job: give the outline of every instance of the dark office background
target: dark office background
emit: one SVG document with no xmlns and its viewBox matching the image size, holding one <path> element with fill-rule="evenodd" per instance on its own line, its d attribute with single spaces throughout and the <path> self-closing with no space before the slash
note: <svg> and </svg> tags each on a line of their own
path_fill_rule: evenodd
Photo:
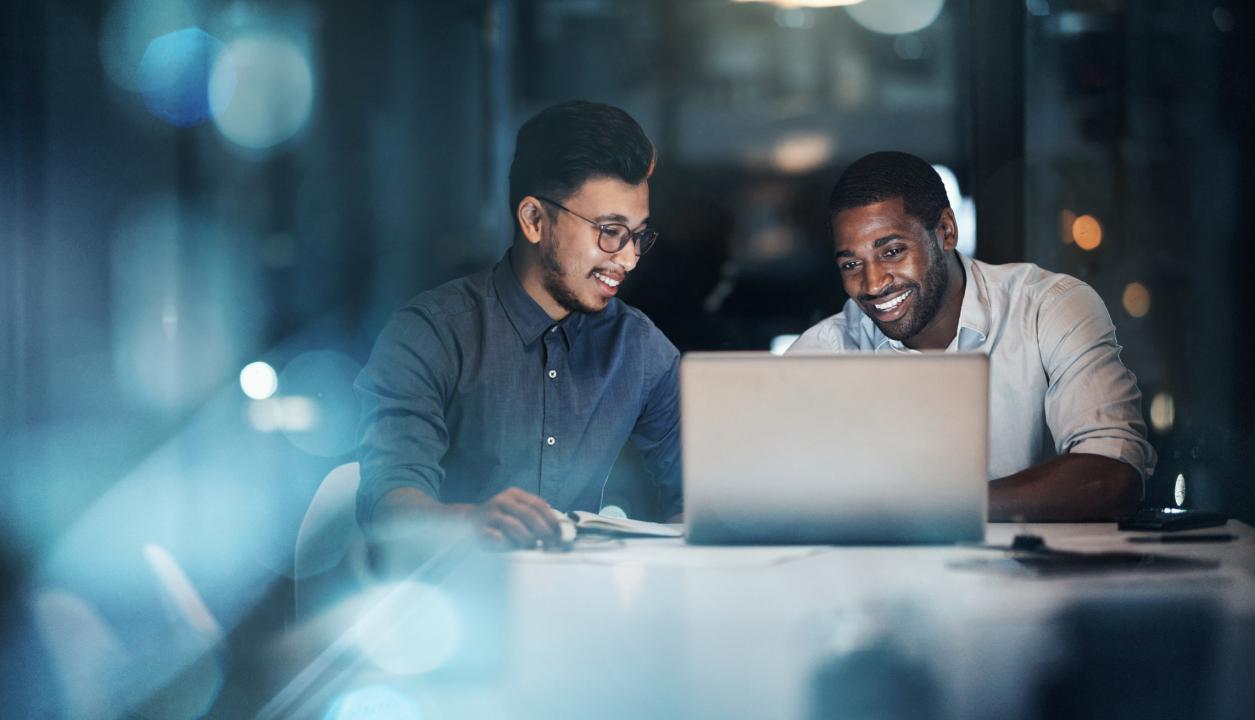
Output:
<svg viewBox="0 0 1255 720">
<path fill-rule="evenodd" d="M 619 105 L 637 118 L 659 147 L 651 206 L 663 239 L 624 288 L 623 298 L 647 312 L 680 349 L 762 349 L 838 310 L 843 299 L 830 258 L 825 201 L 837 173 L 860 154 L 890 148 L 914 152 L 953 172 L 962 233 L 981 260 L 1031 262 L 1085 279 L 1104 297 L 1144 395 L 1143 406 L 1160 459 L 1147 501 L 1169 505 L 1177 477 L 1184 477 L 1188 505 L 1250 518 L 1255 514 L 1250 228 L 1255 226 L 1252 17 L 1247 3 L 1104 0 L 873 0 L 851 8 L 812 8 L 727 0 L 478 0 L 361 2 L 61 2 L 7 2 L 0 13 L 0 511 L 6 595 L 21 597 L 43 577 L 73 576 L 82 546 L 113 559 L 144 539 L 162 542 L 210 592 L 209 603 L 226 627 L 282 625 L 294 532 L 322 475 L 350 457 L 356 407 L 348 385 L 389 312 L 418 292 L 497 260 L 511 239 L 504 181 L 517 125 L 546 104 L 579 97 Z M 241 369 L 258 360 L 278 372 L 279 395 L 254 401 L 241 392 Z M 244 583 L 232 552 L 261 569 Z M 5 621 L 9 637 L 22 637 L 20 613 Z M 205 103 L 205 86 L 239 103 Z"/>
</svg>

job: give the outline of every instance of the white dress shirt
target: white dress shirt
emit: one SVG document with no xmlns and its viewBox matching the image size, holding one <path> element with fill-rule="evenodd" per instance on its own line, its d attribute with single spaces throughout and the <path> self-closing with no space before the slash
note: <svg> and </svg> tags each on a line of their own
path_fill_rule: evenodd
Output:
<svg viewBox="0 0 1255 720">
<path fill-rule="evenodd" d="M 1134 375 L 1122 363 L 1112 320 L 1102 300 L 1090 286 L 1072 276 L 1049 272 L 1029 263 L 991 265 L 959 255 L 966 279 L 957 332 L 946 351 L 981 352 L 990 357 L 990 479 L 1008 476 L 1062 453 L 1091 453 L 1117 459 L 1135 467 L 1144 481 L 1152 474 L 1157 456 L 1147 440 L 1141 409 L 1141 395 Z M 809 328 L 787 352 L 918 352 L 886 337 L 852 298 L 840 312 Z"/>
</svg>

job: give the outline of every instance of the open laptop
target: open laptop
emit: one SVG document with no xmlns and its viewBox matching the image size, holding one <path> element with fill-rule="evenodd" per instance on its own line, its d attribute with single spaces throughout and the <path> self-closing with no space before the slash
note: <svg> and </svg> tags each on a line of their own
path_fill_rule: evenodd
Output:
<svg viewBox="0 0 1255 720">
<path fill-rule="evenodd" d="M 942 543 L 983 540 L 987 500 L 988 359 L 977 353 L 775 355 L 764 352 L 687 353 L 681 361 L 681 416 L 686 538 L 694 544 L 755 543 L 837 544 Z"/>
</svg>

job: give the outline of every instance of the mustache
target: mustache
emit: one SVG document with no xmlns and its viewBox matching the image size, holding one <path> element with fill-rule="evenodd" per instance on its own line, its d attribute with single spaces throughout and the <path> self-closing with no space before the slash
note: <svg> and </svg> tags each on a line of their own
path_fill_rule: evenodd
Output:
<svg viewBox="0 0 1255 720">
<path fill-rule="evenodd" d="M 621 268 L 613 267 L 615 268 L 598 267 L 588 272 L 587 277 L 591 277 L 596 273 L 604 274 L 610 277 L 618 278 L 622 279 L 627 277 L 630 273 L 628 271 Z"/>
<path fill-rule="evenodd" d="M 882 299 L 907 290 L 917 289 L 918 285 L 914 283 L 899 285 L 893 286 L 878 294 L 873 295 L 864 293 L 860 293 L 856 299 L 862 303 L 873 303 L 878 300 Z"/>
</svg>

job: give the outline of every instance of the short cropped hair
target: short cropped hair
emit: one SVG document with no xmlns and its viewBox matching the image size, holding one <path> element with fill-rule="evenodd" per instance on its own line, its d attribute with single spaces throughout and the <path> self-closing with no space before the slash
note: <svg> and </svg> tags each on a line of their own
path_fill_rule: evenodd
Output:
<svg viewBox="0 0 1255 720">
<path fill-rule="evenodd" d="M 512 217 L 523 198 L 529 195 L 541 195 L 562 203 L 588 180 L 597 177 L 613 177 L 635 186 L 649 177 L 654 165 L 655 148 L 639 125 L 625 111 L 613 106 L 585 101 L 571 101 L 547 108 L 525 122 L 518 132 L 509 177 L 509 209 Z"/>
<path fill-rule="evenodd" d="M 834 215 L 842 211 L 902 197 L 905 212 L 914 217 L 929 231 L 935 228 L 944 209 L 950 206 L 943 182 L 937 172 L 924 160 L 908 153 L 884 151 L 870 154 L 858 159 L 845 170 L 835 184 L 829 199 L 830 214 Z"/>
</svg>

